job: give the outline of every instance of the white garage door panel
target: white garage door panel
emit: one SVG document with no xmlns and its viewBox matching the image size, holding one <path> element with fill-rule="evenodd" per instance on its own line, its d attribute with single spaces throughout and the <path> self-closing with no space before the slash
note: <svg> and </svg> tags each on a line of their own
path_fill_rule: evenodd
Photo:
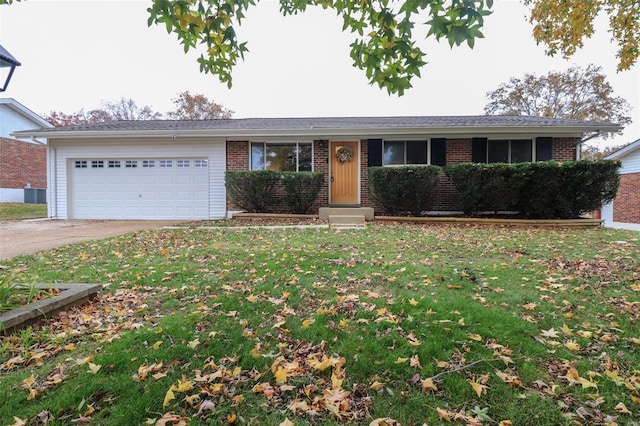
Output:
<svg viewBox="0 0 640 426">
<path fill-rule="evenodd" d="M 71 217 L 79 219 L 205 219 L 209 217 L 209 167 L 194 167 L 195 159 L 181 160 L 182 167 L 175 167 L 179 160 L 173 159 L 162 160 L 172 160 L 174 167 L 160 167 L 160 160 L 155 160 L 155 167 L 141 167 L 143 159 L 134 159 L 118 160 L 122 167 L 108 167 L 110 159 L 71 160 L 69 169 L 71 182 L 69 196 Z M 103 161 L 104 167 L 92 167 L 92 161 Z M 124 167 L 128 164 L 137 164 L 139 167 Z M 77 167 L 85 163 L 87 167 Z"/>
</svg>

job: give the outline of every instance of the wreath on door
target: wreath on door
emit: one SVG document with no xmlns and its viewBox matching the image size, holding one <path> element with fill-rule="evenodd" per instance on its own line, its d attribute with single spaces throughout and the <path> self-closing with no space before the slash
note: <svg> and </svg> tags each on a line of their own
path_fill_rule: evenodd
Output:
<svg viewBox="0 0 640 426">
<path fill-rule="evenodd" d="M 340 146 L 336 151 L 336 157 L 339 162 L 342 163 L 350 162 L 351 161 L 353 157 L 353 153 L 354 153 L 352 148 L 347 146 Z"/>
</svg>

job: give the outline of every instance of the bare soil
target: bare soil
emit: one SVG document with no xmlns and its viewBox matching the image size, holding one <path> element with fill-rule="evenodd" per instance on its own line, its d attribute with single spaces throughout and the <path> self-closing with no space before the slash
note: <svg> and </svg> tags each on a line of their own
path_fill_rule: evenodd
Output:
<svg viewBox="0 0 640 426">
<path fill-rule="evenodd" d="M 32 219 L 28 220 L 4 221 L 0 222 L 0 260 L 20 255 L 36 253 L 42 251 L 77 242 L 107 238 L 141 230 L 157 228 L 176 225 L 183 222 L 175 221 L 144 221 L 94 220 L 65 220 Z"/>
</svg>

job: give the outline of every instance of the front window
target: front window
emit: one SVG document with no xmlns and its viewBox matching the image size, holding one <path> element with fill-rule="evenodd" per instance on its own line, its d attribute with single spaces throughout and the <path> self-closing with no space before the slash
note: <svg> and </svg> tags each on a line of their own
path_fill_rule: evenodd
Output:
<svg viewBox="0 0 640 426">
<path fill-rule="evenodd" d="M 256 143 L 251 143 L 251 170 L 292 171 L 312 171 L 312 144 L 296 142 L 292 143 L 271 143 L 260 142 Z"/>
<path fill-rule="evenodd" d="M 429 164 L 442 165 L 446 162 L 445 143 L 447 142 L 443 139 L 436 139 L 432 140 L 383 140 L 383 151 L 382 164 L 385 166 L 408 165 L 425 165 Z"/>
<path fill-rule="evenodd" d="M 489 140 L 487 146 L 487 163 L 519 163 L 532 161 L 532 140 Z"/>
</svg>

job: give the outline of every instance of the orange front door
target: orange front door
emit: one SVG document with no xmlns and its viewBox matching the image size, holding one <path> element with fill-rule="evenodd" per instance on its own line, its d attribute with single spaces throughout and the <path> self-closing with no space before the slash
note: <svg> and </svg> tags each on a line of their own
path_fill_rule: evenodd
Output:
<svg viewBox="0 0 640 426">
<path fill-rule="evenodd" d="M 358 204 L 359 174 L 359 141 L 337 142 L 331 141 L 329 151 L 330 159 L 330 204 Z"/>
</svg>

